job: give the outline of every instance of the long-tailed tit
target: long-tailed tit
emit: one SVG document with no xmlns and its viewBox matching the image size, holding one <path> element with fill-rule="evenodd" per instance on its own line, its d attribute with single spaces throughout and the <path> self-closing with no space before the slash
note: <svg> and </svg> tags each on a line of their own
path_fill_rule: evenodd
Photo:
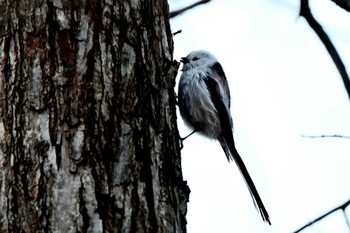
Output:
<svg viewBox="0 0 350 233">
<path fill-rule="evenodd" d="M 215 57 L 210 53 L 206 51 L 193 51 L 186 57 L 180 58 L 183 65 L 182 73 L 178 88 L 178 95 L 179 109 L 182 117 L 185 123 L 194 129 L 194 132 L 198 132 L 210 138 L 219 140 L 229 162 L 234 159 L 248 187 L 255 205 L 264 220 L 270 224 L 269 216 L 244 163 L 236 149 L 232 130 L 233 126 L 232 118 L 230 112 L 230 95 L 229 88 L 225 74 L 222 67 Z"/>
</svg>

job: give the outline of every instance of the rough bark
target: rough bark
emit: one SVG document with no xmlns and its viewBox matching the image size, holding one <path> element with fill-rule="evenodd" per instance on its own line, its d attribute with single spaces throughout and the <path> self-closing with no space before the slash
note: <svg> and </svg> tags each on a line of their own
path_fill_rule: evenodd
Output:
<svg viewBox="0 0 350 233">
<path fill-rule="evenodd" d="M 173 48 L 170 29 L 167 2 L 160 0 L 126 1 L 120 0 L 92 1 L 40 0 L 0 1 L 0 60 L 0 232 L 186 232 L 185 214 L 189 191 L 182 177 L 176 121 L 174 84 L 178 65 L 172 58 Z"/>
</svg>

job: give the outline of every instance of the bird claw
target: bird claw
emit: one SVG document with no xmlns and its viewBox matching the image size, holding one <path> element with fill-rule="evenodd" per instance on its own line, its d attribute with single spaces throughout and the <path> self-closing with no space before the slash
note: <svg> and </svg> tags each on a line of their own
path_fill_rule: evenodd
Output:
<svg viewBox="0 0 350 233">
<path fill-rule="evenodd" d="M 184 149 L 183 148 L 183 141 L 193 134 L 197 132 L 198 130 L 195 129 L 195 130 L 183 138 L 180 137 L 180 150 Z"/>
</svg>

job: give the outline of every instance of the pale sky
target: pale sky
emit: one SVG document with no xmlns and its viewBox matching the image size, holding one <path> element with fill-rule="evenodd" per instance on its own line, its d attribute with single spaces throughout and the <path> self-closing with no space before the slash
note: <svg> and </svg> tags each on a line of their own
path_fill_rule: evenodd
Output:
<svg viewBox="0 0 350 233">
<path fill-rule="evenodd" d="M 272 226 L 264 223 L 256 210 L 243 180 L 234 163 L 229 164 L 218 142 L 196 134 L 185 140 L 182 152 L 182 162 L 184 178 L 188 183 L 191 191 L 187 217 L 189 233 L 268 232 L 282 233 L 291 232 L 324 213 L 350 199 L 350 140 L 338 138 L 314 139 L 304 138 L 300 135 L 340 134 L 350 136 L 350 102 L 343 86 L 342 80 L 331 59 L 319 39 L 303 18 L 298 17 L 299 11 L 299 0 L 213 0 L 208 4 L 200 6 L 171 20 L 172 32 L 183 31 L 174 37 L 175 59 L 185 56 L 192 50 L 201 49 L 207 50 L 214 54 L 222 65 L 230 84 L 232 103 L 231 111 L 234 122 L 234 132 L 237 148 L 244 160 L 271 218 Z M 329 0 L 312 0 L 310 4 L 312 12 L 330 36 L 350 73 L 350 14 L 338 7 Z M 303 232 L 348 232 L 342 213 L 338 212 Z M 189 4 L 189 0 L 170 0 L 171 10 Z M 191 130 L 185 127 L 179 115 L 178 123 L 181 136 L 187 135 Z"/>
</svg>

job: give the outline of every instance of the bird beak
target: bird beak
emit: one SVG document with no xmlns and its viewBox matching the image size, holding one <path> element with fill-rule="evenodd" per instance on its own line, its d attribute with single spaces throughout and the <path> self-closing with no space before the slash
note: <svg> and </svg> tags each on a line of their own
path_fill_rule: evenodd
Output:
<svg viewBox="0 0 350 233">
<path fill-rule="evenodd" d="M 189 62 L 189 61 L 186 57 L 182 57 L 180 60 L 181 62 L 185 64 Z"/>
</svg>

